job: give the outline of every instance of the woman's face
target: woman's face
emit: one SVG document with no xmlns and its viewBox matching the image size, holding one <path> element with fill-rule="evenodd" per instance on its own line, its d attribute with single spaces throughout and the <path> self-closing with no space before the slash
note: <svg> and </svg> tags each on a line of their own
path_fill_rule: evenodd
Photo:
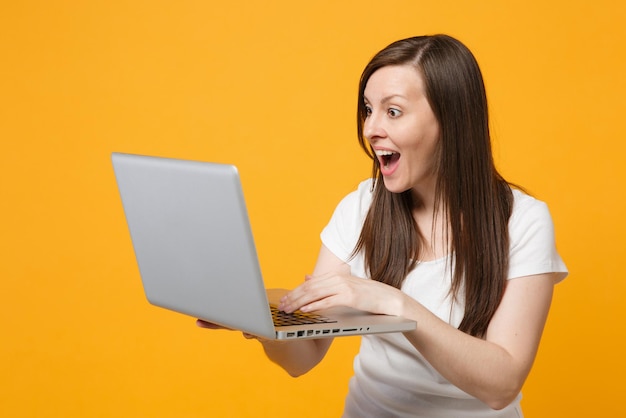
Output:
<svg viewBox="0 0 626 418">
<path fill-rule="evenodd" d="M 436 178 L 434 171 L 434 156 L 439 135 L 439 125 L 426 98 L 422 76 L 414 67 L 404 65 L 383 67 L 372 74 L 367 83 L 364 92 L 364 102 L 367 112 L 363 133 L 371 145 L 378 159 L 386 188 L 391 192 L 398 193 L 411 189 L 421 194 L 432 192 L 435 186 Z"/>
</svg>

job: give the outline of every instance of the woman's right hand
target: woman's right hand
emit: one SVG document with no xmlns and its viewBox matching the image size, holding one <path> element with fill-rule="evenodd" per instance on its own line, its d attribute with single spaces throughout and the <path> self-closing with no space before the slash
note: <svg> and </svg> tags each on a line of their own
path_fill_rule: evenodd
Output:
<svg viewBox="0 0 626 418">
<path fill-rule="evenodd" d="M 232 329 L 228 328 L 209 322 L 199 319 L 197 319 L 196 324 L 198 327 L 207 329 L 224 330 L 228 330 L 232 331 Z M 248 333 L 242 332 L 243 336 L 247 339 L 256 339 L 262 342 L 267 341 L 264 339 L 262 339 L 258 337 Z"/>
<path fill-rule="evenodd" d="M 263 349 L 270 360 L 277 364 L 294 377 L 302 375 L 311 369 L 321 361 L 331 345 L 333 338 L 314 339 L 276 340 L 270 340 L 257 337 L 249 334 L 243 333 L 244 337 L 248 339 L 255 339 L 262 343 Z M 337 274 L 350 274 L 350 268 L 347 264 L 322 245 L 313 274 L 315 276 L 328 272 L 334 272 Z M 209 329 L 228 329 L 228 328 L 198 319 L 196 323 L 198 327 Z"/>
<path fill-rule="evenodd" d="M 197 318 L 196 325 L 201 328 L 212 329 L 229 329 L 213 323 L 211 323 Z"/>
</svg>

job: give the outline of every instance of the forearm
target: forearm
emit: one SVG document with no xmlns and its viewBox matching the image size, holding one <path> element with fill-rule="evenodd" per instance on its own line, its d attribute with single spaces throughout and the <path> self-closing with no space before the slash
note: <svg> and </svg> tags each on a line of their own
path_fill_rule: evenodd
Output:
<svg viewBox="0 0 626 418">
<path fill-rule="evenodd" d="M 284 341 L 262 341 L 263 348 L 268 358 L 281 367 L 291 376 L 297 377 L 306 373 L 318 364 L 323 358 L 328 350 L 332 339 L 302 339 L 304 340 Z"/>
<path fill-rule="evenodd" d="M 515 399 L 524 383 L 534 361 L 548 313 L 553 293 L 555 274 L 542 274 L 509 280 L 499 306 L 490 322 L 484 339 L 471 336 L 444 322 L 408 295 L 401 296 L 400 315 L 417 320 L 417 330 L 405 334 L 407 338 L 422 354 L 440 374 L 461 389 L 486 403 L 494 409 L 503 408 Z"/>
<path fill-rule="evenodd" d="M 322 339 L 308 339 L 284 341 L 261 341 L 265 352 L 269 359 L 287 371 L 291 376 L 296 377 L 301 375 L 307 372 L 317 365 L 323 358 L 327 352 L 333 340 L 332 338 L 326 338 Z M 350 267 L 342 260 L 338 258 L 324 246 L 322 245 L 314 270 L 314 274 L 318 274 L 330 271 L 335 271 L 349 273 Z"/>
<path fill-rule="evenodd" d="M 507 405 L 517 396 L 528 372 L 529 367 L 517 363 L 511 355 L 501 347 L 493 343 L 466 334 L 445 323 L 427 310 L 421 306 L 419 314 L 413 313 L 411 317 L 419 317 L 417 329 L 413 331 L 405 333 L 406 337 L 440 374 L 453 384 L 469 394 L 481 400 L 494 409 L 499 409 Z"/>
</svg>

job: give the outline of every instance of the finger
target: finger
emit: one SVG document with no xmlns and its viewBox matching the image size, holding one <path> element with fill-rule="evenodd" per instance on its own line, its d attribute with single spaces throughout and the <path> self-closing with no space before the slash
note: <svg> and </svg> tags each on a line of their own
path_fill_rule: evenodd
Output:
<svg viewBox="0 0 626 418">
<path fill-rule="evenodd" d="M 303 312 L 313 312 L 328 309 L 342 304 L 340 302 L 340 297 L 337 295 L 332 295 L 321 299 L 319 299 L 307 304 L 302 306 L 300 309 Z"/>
<path fill-rule="evenodd" d="M 305 289 L 298 288 L 288 294 L 281 302 L 279 306 L 279 309 L 287 313 L 291 313 L 299 309 L 303 306 L 308 304 L 314 301 L 318 298 L 312 291 Z"/>
<path fill-rule="evenodd" d="M 316 276 L 309 275 L 305 276 L 305 282 L 291 291 L 281 298 L 279 309 L 287 313 L 291 313 L 315 301 L 326 298 L 337 293 L 338 284 L 337 280 L 339 277 L 331 273 L 328 273 Z"/>
<path fill-rule="evenodd" d="M 300 285 L 285 294 L 280 298 L 279 302 L 282 304 L 290 299 L 290 298 L 293 294 L 298 292 L 302 286 L 303 285 Z M 309 275 L 305 275 L 305 283 L 309 280 L 313 278 L 313 276 Z M 282 310 L 280 306 L 278 308 Z"/>
<path fill-rule="evenodd" d="M 196 325 L 201 328 L 210 329 L 226 329 L 226 328 L 216 324 L 212 323 L 199 319 L 196 320 Z"/>
<path fill-rule="evenodd" d="M 308 293 L 303 287 L 307 284 L 305 283 L 299 286 L 288 292 L 282 296 L 279 302 L 278 309 L 284 312 L 290 313 L 298 309 L 300 305 L 298 302 L 300 298 Z"/>
<path fill-rule="evenodd" d="M 256 340 L 263 344 L 272 341 L 265 338 L 260 337 L 244 332 L 242 332 L 244 338 L 251 340 L 252 339 Z"/>
</svg>

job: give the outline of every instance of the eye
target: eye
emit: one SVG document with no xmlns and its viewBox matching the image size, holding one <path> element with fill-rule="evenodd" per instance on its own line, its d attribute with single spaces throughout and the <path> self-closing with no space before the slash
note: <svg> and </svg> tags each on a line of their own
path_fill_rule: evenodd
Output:
<svg viewBox="0 0 626 418">
<path fill-rule="evenodd" d="M 402 112 L 400 110 L 392 108 L 391 107 L 388 111 L 389 116 L 393 118 L 397 118 L 397 117 L 401 116 Z"/>
<path fill-rule="evenodd" d="M 372 113 L 372 108 L 367 104 L 365 104 L 364 107 L 365 111 L 365 115 L 368 116 L 370 116 Z"/>
</svg>

